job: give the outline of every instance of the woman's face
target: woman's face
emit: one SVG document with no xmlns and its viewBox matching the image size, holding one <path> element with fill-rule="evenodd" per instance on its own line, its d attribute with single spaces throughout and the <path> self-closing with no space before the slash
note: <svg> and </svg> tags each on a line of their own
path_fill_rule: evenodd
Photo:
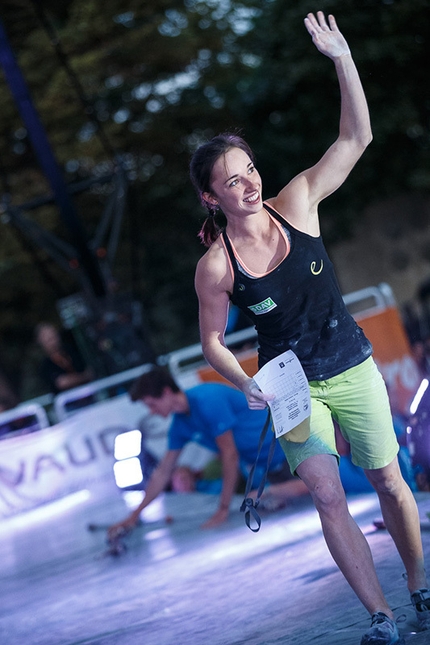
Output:
<svg viewBox="0 0 430 645">
<path fill-rule="evenodd" d="M 214 165 L 211 176 L 211 193 L 204 193 L 203 198 L 211 205 L 219 205 L 226 216 L 244 213 L 255 213 L 261 210 L 262 206 L 261 191 L 261 178 L 249 156 L 241 148 L 232 148 L 217 160 Z"/>
</svg>

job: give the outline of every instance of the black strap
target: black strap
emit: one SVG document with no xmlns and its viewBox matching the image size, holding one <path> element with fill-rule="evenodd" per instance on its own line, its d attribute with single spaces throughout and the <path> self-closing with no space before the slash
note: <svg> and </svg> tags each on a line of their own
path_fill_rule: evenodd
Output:
<svg viewBox="0 0 430 645">
<path fill-rule="evenodd" d="M 227 251 L 235 274 L 236 276 L 237 270 L 237 261 L 235 256 L 233 250 L 232 246 L 225 229 L 223 229 L 222 234 L 222 235 L 225 245 Z"/>
<path fill-rule="evenodd" d="M 259 442 L 256 460 L 251 469 L 248 476 L 245 491 L 245 496 L 241 506 L 240 511 L 245 513 L 245 522 L 249 529 L 254 532 L 258 532 L 261 525 L 261 519 L 256 510 L 266 483 L 267 477 L 274 452 L 276 443 L 275 432 L 273 435 L 270 447 L 267 461 L 266 470 L 260 482 L 257 493 L 256 499 L 254 500 L 248 496 L 252 487 L 253 479 L 258 460 L 271 420 L 270 408 L 268 412 L 265 423 L 261 432 Z M 257 524 L 256 528 L 252 528 L 251 523 L 252 517 Z"/>
</svg>

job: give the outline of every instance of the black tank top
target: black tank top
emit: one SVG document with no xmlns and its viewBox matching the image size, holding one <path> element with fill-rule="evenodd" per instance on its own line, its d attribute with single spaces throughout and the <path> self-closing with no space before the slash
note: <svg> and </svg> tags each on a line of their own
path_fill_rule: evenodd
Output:
<svg viewBox="0 0 430 645">
<path fill-rule="evenodd" d="M 230 299 L 254 322 L 258 335 L 259 367 L 289 348 L 297 355 L 309 380 L 326 380 L 366 360 L 372 353 L 372 346 L 345 306 L 337 281 L 333 265 L 328 256 L 321 237 L 313 237 L 294 228 L 265 202 L 265 210 L 288 231 L 290 240 L 290 252 L 277 267 L 264 276 L 253 277 L 239 269 L 239 265 L 225 230 L 222 234 L 224 243 L 232 264 L 234 275 L 234 287 Z"/>
</svg>

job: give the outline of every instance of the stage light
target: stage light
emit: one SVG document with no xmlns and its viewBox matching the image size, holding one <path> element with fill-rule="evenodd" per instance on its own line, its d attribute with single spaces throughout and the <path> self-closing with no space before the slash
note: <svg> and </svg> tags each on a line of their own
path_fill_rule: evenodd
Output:
<svg viewBox="0 0 430 645">
<path fill-rule="evenodd" d="M 144 490 L 153 470 L 158 463 L 150 453 L 146 451 L 143 445 L 143 436 L 141 430 L 135 429 L 126 432 L 122 432 L 115 437 L 114 446 L 114 457 L 115 461 L 113 466 L 116 485 L 124 492 L 126 490 Z"/>
<path fill-rule="evenodd" d="M 113 466 L 116 485 L 120 488 L 126 488 L 137 485 L 142 483 L 143 479 L 143 474 L 141 465 L 138 457 L 134 457 L 125 459 L 115 462 L 114 467 Z"/>
<path fill-rule="evenodd" d="M 429 380 L 427 379 L 423 379 L 416 393 L 410 406 L 410 414 L 413 415 L 415 414 L 417 410 L 423 396 L 427 389 L 429 384 Z"/>
<path fill-rule="evenodd" d="M 115 460 L 114 467 L 114 473 L 116 484 L 119 488 L 123 489 L 141 484 L 143 480 L 143 475 L 142 466 L 139 457 L 142 447 L 142 433 L 136 429 L 130 431 L 121 433 L 115 437 L 114 450 L 114 456 Z"/>
<path fill-rule="evenodd" d="M 115 437 L 114 450 L 114 456 L 117 461 L 139 456 L 141 452 L 142 442 L 142 433 L 136 429 L 119 434 Z"/>
</svg>

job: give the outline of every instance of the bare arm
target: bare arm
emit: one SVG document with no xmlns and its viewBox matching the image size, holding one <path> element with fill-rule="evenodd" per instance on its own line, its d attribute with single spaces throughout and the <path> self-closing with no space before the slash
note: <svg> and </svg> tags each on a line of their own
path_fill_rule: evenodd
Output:
<svg viewBox="0 0 430 645">
<path fill-rule="evenodd" d="M 199 262 L 196 269 L 195 286 L 199 301 L 199 316 L 200 334 L 203 352 L 206 359 L 212 367 L 244 393 L 251 409 L 265 409 L 266 401 L 273 398 L 262 393 L 251 378 L 245 373 L 234 355 L 225 345 L 224 335 L 227 322 L 229 302 L 229 294 L 232 288 L 232 281 L 227 261 L 222 247 L 219 241 L 215 243 Z"/>
<path fill-rule="evenodd" d="M 55 380 L 55 384 L 58 390 L 62 391 L 73 388 L 78 386 L 90 382 L 94 377 L 94 371 L 90 368 L 86 368 L 84 371 L 80 372 L 67 373 L 59 375 Z"/>
<path fill-rule="evenodd" d="M 305 19 L 305 25 L 319 51 L 333 60 L 338 78 L 341 96 L 341 106 L 338 138 L 329 148 L 317 164 L 300 174 L 289 183 L 271 202 L 278 211 L 288 216 L 289 221 L 312 235 L 319 235 L 317 215 L 318 204 L 342 184 L 372 139 L 370 120 L 366 99 L 359 76 L 348 45 L 338 28 L 334 17 L 330 15 L 327 24 L 323 12 L 318 12 L 316 17 L 310 13 Z"/>
<path fill-rule="evenodd" d="M 181 450 L 168 450 L 157 467 L 153 472 L 145 490 L 145 497 L 136 509 L 124 520 L 111 526 L 108 530 L 108 535 L 111 539 L 115 537 L 124 530 L 128 531 L 135 527 L 139 519 L 141 511 L 149 505 L 167 486 L 170 480 L 176 463 L 180 454 Z"/>
<path fill-rule="evenodd" d="M 305 20 L 305 25 L 319 51 L 333 60 L 338 76 L 341 94 L 339 136 L 317 164 L 295 177 L 270 203 L 297 228 L 312 235 L 319 235 L 318 204 L 341 185 L 371 140 L 370 120 L 362 86 L 346 40 L 338 29 L 334 17 L 330 15 L 328 25 L 322 11 L 316 15 L 309 13 Z M 259 391 L 254 381 L 245 374 L 234 356 L 225 345 L 224 334 L 227 321 L 229 297 L 233 287 L 229 264 L 221 241 L 217 240 L 197 265 L 195 284 L 200 306 L 200 333 L 204 354 L 209 363 L 221 374 L 245 393 L 250 409 L 262 409 L 272 397 Z"/>
<path fill-rule="evenodd" d="M 219 449 L 222 466 L 222 488 L 219 503 L 219 508 L 215 513 L 201 528 L 212 528 L 222 523 L 227 519 L 231 500 L 236 488 L 238 477 L 238 454 L 233 435 L 231 431 L 227 431 L 216 438 L 216 442 Z"/>
</svg>

